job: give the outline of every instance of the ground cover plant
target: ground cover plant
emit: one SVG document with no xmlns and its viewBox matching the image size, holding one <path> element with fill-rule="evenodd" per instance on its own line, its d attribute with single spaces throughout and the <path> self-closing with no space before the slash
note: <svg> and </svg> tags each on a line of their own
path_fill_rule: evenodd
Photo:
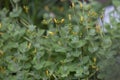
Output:
<svg viewBox="0 0 120 80">
<path fill-rule="evenodd" d="M 92 0 L 88 5 L 86 2 L 81 2 L 78 0 L 74 0 L 70 2 L 66 0 L 53 0 L 51 3 L 51 0 L 32 0 L 28 1 L 28 0 L 24 1 L 20 0 L 7 0 L 9 1 L 0 0 L 3 4 L 0 9 L 0 80 L 115 80 L 119 79 L 119 64 L 120 66 L 119 58 L 120 54 L 119 52 L 120 48 L 120 44 L 118 44 L 120 40 L 120 23 L 113 20 L 115 19 L 111 17 L 112 25 L 115 26 L 111 30 L 110 25 L 106 24 L 105 26 L 108 32 L 103 32 L 102 28 L 98 22 L 98 18 L 103 18 L 103 10 L 100 4 Z M 113 0 L 114 5 L 119 6 L 117 0 Z M 112 79 L 111 77 L 112 74 Z"/>
</svg>

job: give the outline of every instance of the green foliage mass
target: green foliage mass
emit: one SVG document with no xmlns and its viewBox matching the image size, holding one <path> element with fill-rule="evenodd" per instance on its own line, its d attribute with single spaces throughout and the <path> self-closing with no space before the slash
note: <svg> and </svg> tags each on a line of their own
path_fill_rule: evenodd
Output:
<svg viewBox="0 0 120 80">
<path fill-rule="evenodd" d="M 92 3 L 88 4 L 79 2 L 78 0 L 74 0 L 70 7 L 67 1 L 61 0 L 62 1 L 59 5 L 55 5 L 57 0 L 53 0 L 51 3 L 51 0 L 36 0 L 28 2 L 23 2 L 19 0 L 10 0 L 13 7 L 9 8 L 8 9 L 4 8 L 0 10 L 0 80 L 96 80 L 101 79 L 101 80 L 105 79 L 105 80 L 109 79 L 110 74 L 105 74 L 105 70 L 109 71 L 107 67 L 112 66 L 110 65 L 115 64 L 116 60 L 115 56 L 119 54 L 120 45 L 118 44 L 120 40 L 120 23 L 113 22 L 114 28 L 110 29 L 108 25 L 106 25 L 108 32 L 104 33 L 101 28 L 97 21 L 97 19 L 101 16 L 102 10 L 101 11 L 94 5 L 100 5 L 96 3 L 94 4 Z M 119 65 L 116 65 L 116 69 L 117 69 Z M 111 61 L 111 63 L 108 62 Z"/>
</svg>

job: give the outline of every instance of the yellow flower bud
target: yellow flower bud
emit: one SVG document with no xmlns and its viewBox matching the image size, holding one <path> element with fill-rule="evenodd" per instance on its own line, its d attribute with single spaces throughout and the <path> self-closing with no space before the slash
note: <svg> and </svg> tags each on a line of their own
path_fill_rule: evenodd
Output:
<svg viewBox="0 0 120 80">
<path fill-rule="evenodd" d="M 64 21 L 64 19 L 61 19 L 61 23 L 65 22 Z"/>
<path fill-rule="evenodd" d="M 55 18 L 53 19 L 55 23 L 57 23 L 57 19 Z"/>
<path fill-rule="evenodd" d="M 28 43 L 28 44 L 27 48 L 30 49 L 31 45 L 31 43 Z"/>
<path fill-rule="evenodd" d="M 97 16 L 97 13 L 93 11 L 92 14 L 92 16 Z"/>
<path fill-rule="evenodd" d="M 98 23 L 95 28 L 96 28 L 96 32 L 100 33 L 101 29 L 100 25 Z"/>
<path fill-rule="evenodd" d="M 28 7 L 29 6 L 23 6 L 24 9 L 27 14 L 29 9 Z"/>
<path fill-rule="evenodd" d="M 74 9 L 75 5 L 72 1 L 72 6 Z"/>
<path fill-rule="evenodd" d="M 98 68 L 94 65 L 92 65 L 92 68 L 94 69 Z"/>
<path fill-rule="evenodd" d="M 83 8 L 83 5 L 81 1 L 80 4 L 80 8 Z"/>
<path fill-rule="evenodd" d="M 0 22 L 0 27 L 1 29 L 2 25 Z"/>
<path fill-rule="evenodd" d="M 96 62 L 96 58 L 94 56 L 93 60 L 95 64 Z"/>
<path fill-rule="evenodd" d="M 49 31 L 48 34 L 53 35 L 56 33 Z"/>
<path fill-rule="evenodd" d="M 49 76 L 49 72 L 50 71 L 46 70 L 46 75 Z"/>
<path fill-rule="evenodd" d="M 63 23 L 64 21 L 64 19 L 58 20 L 55 18 L 53 19 L 54 23 L 59 24 Z"/>
<path fill-rule="evenodd" d="M 68 17 L 69 20 L 71 20 L 71 14 L 69 14 Z"/>
<path fill-rule="evenodd" d="M 83 22 L 84 18 L 83 16 L 80 16 L 80 22 Z"/>
</svg>

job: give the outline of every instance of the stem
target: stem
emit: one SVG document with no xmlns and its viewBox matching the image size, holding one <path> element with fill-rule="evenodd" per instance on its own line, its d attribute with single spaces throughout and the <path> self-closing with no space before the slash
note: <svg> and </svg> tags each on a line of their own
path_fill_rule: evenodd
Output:
<svg viewBox="0 0 120 80">
<path fill-rule="evenodd" d="M 13 0 L 10 0 L 10 2 L 13 8 L 15 7 L 13 2 L 11 1 Z"/>
<path fill-rule="evenodd" d="M 92 77 L 97 71 L 94 71 L 89 77 L 88 75 L 88 79 Z"/>
</svg>

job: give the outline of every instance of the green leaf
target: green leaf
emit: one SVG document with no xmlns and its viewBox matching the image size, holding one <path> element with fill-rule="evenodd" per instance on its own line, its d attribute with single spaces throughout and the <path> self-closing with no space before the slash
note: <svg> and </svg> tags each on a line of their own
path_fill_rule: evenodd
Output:
<svg viewBox="0 0 120 80">
<path fill-rule="evenodd" d="M 67 58 L 63 60 L 64 63 L 71 62 L 75 59 L 73 58 Z"/>
<path fill-rule="evenodd" d="M 34 31 L 36 27 L 37 26 L 31 25 L 28 26 L 28 27 L 30 31 Z"/>
<path fill-rule="evenodd" d="M 13 0 L 14 3 L 18 3 L 20 0 Z"/>
<path fill-rule="evenodd" d="M 17 30 L 13 33 L 12 34 L 13 39 L 17 41 L 18 40 L 23 36 L 24 36 L 25 32 L 25 28 L 21 29 L 19 31 Z"/>
<path fill-rule="evenodd" d="M 12 63 L 8 65 L 8 69 L 13 72 L 17 72 L 20 71 L 21 68 L 20 65 L 13 63 Z"/>
<path fill-rule="evenodd" d="M 54 63 L 50 61 L 46 61 L 44 67 L 49 67 L 53 65 L 54 65 Z"/>
<path fill-rule="evenodd" d="M 89 56 L 84 56 L 81 60 L 81 64 L 85 64 L 89 62 L 90 59 Z"/>
<path fill-rule="evenodd" d="M 42 61 L 38 63 L 36 61 L 33 67 L 37 70 L 39 70 L 43 68 L 44 68 L 45 61 Z"/>
<path fill-rule="evenodd" d="M 67 66 L 62 66 L 59 68 L 59 72 L 61 75 L 61 77 L 67 77 L 69 73 L 69 70 Z"/>
<path fill-rule="evenodd" d="M 55 51 L 58 52 L 65 53 L 66 51 L 66 49 L 62 47 L 58 47 L 60 48 L 56 48 Z"/>
<path fill-rule="evenodd" d="M 119 7 L 120 5 L 120 1 L 118 0 L 112 0 L 113 5 L 117 7 Z"/>
<path fill-rule="evenodd" d="M 101 44 L 103 48 L 107 48 L 111 47 L 112 43 L 111 38 L 106 36 L 106 37 L 103 38 L 102 43 L 103 44 Z"/>
<path fill-rule="evenodd" d="M 73 42 L 69 43 L 71 47 L 78 48 L 80 48 L 86 44 L 86 41 L 84 40 L 79 40 L 75 39 L 77 40 L 73 40 L 71 41 Z"/>
<path fill-rule="evenodd" d="M 98 44 L 94 44 L 88 47 L 88 52 L 89 50 L 92 54 L 93 53 L 99 49 Z"/>
<path fill-rule="evenodd" d="M 57 44 L 54 44 L 55 52 L 65 53 L 67 50 L 66 48 Z"/>
<path fill-rule="evenodd" d="M 84 66 L 83 68 L 84 72 L 82 72 L 86 75 L 89 75 L 89 69 L 88 71 L 89 67 L 90 66 Z"/>
<path fill-rule="evenodd" d="M 24 52 L 23 53 L 27 51 L 27 46 L 28 42 L 24 42 L 20 44 L 19 48 L 18 48 L 20 52 Z"/>
<path fill-rule="evenodd" d="M 20 54 L 20 52 L 16 53 L 15 55 L 18 60 L 25 61 L 29 60 L 28 59 L 27 55 L 23 54 Z"/>
<path fill-rule="evenodd" d="M 45 31 L 46 30 L 38 30 L 38 36 L 42 36 Z"/>
<path fill-rule="evenodd" d="M 94 36 L 96 33 L 95 29 L 90 29 L 88 35 Z"/>
<path fill-rule="evenodd" d="M 79 48 L 85 45 L 86 43 L 86 41 L 84 40 L 80 40 L 78 44 L 78 46 Z"/>
<path fill-rule="evenodd" d="M 71 52 L 71 55 L 75 57 L 79 57 L 82 53 L 81 51 L 77 50 L 77 52 L 75 51 Z"/>
<path fill-rule="evenodd" d="M 5 33 L 1 35 L 2 39 L 5 40 L 9 39 L 10 37 L 11 36 L 7 33 Z"/>
<path fill-rule="evenodd" d="M 84 68 L 80 67 L 76 70 L 76 72 L 75 76 L 77 77 L 81 77 L 82 79 L 83 75 L 83 69 Z"/>
<path fill-rule="evenodd" d="M 100 79 L 103 79 L 105 75 L 106 74 L 99 73 L 97 77 Z"/>
<path fill-rule="evenodd" d="M 16 8 L 15 7 L 11 13 L 10 11 L 10 17 L 15 18 L 15 17 L 19 17 L 22 12 L 22 8 L 20 7 Z"/>
<path fill-rule="evenodd" d="M 18 43 L 14 42 L 10 42 L 5 46 L 4 47 L 5 52 L 6 51 L 10 49 L 17 48 L 18 48 L 19 44 L 18 46 Z"/>
</svg>

